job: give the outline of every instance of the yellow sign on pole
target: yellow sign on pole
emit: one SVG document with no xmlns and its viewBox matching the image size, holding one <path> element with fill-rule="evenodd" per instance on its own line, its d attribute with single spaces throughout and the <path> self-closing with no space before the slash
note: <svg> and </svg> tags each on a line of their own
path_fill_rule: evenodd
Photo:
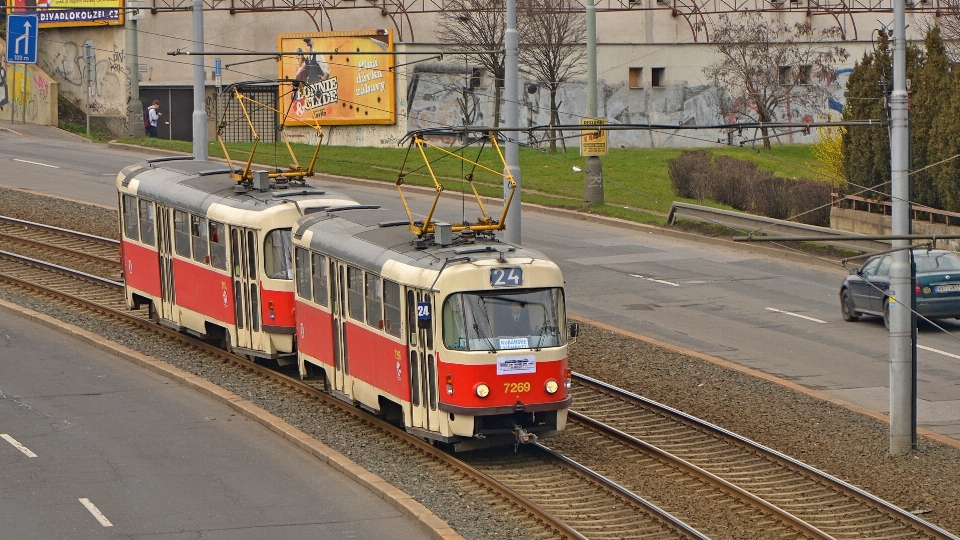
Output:
<svg viewBox="0 0 960 540">
<path fill-rule="evenodd" d="M 598 129 L 591 130 L 582 130 L 581 135 L 580 156 L 602 156 L 607 155 L 607 130 Z M 586 126 L 603 126 L 606 122 L 606 118 L 581 118 L 581 125 Z"/>
</svg>

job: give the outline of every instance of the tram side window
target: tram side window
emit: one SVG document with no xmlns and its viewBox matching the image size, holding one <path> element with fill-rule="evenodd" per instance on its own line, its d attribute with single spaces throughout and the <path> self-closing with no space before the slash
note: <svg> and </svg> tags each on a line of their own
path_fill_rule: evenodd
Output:
<svg viewBox="0 0 960 540">
<path fill-rule="evenodd" d="M 178 255 L 189 258 L 191 249 L 190 246 L 190 234 L 189 215 L 185 212 L 174 210 L 175 249 Z"/>
<path fill-rule="evenodd" d="M 384 320 L 384 329 L 388 334 L 399 337 L 401 333 L 401 304 L 400 300 L 401 296 L 399 284 L 388 280 L 383 280 Z"/>
<path fill-rule="evenodd" d="M 305 249 L 297 247 L 295 251 L 296 271 L 297 280 L 296 281 L 296 290 L 299 297 L 309 299 L 311 298 L 311 277 L 312 279 L 310 264 L 311 260 L 310 253 Z"/>
<path fill-rule="evenodd" d="M 127 238 L 137 241 L 139 240 L 138 218 L 137 211 L 137 201 L 135 197 L 131 195 L 123 194 L 123 212 L 124 232 Z"/>
<path fill-rule="evenodd" d="M 141 199 L 139 202 L 139 222 L 141 234 L 141 241 L 146 244 L 155 245 L 155 215 L 154 206 L 151 201 Z"/>
<path fill-rule="evenodd" d="M 210 261 L 212 266 L 218 269 L 225 270 L 227 267 L 226 254 L 227 256 L 227 241 L 225 228 L 224 224 L 212 221 L 209 221 L 209 228 L 210 250 Z"/>
<path fill-rule="evenodd" d="M 383 328 L 382 313 L 382 287 L 379 276 L 368 273 L 365 278 L 365 299 L 367 324 L 376 328 Z"/>
<path fill-rule="evenodd" d="M 204 263 L 208 262 L 207 227 L 207 219 L 197 216 L 191 216 L 191 236 L 193 251 L 193 257 L 195 261 Z"/>
<path fill-rule="evenodd" d="M 277 229 L 269 232 L 264 241 L 264 270 L 268 277 L 275 279 L 293 279 L 292 256 L 293 248 L 292 250 L 291 229 Z"/>
<path fill-rule="evenodd" d="M 312 256 L 312 266 L 313 270 L 312 274 L 313 286 L 314 302 L 323 306 L 328 306 L 328 267 L 326 257 L 322 255 L 314 253 Z"/>
<path fill-rule="evenodd" d="M 348 266 L 347 271 L 348 297 L 348 312 L 351 318 L 359 321 L 363 321 L 364 309 L 364 288 L 361 270 L 352 266 Z"/>
</svg>

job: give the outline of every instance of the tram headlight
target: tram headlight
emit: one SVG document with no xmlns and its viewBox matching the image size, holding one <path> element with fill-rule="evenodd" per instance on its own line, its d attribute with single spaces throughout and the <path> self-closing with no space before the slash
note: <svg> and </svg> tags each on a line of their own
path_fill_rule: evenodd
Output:
<svg viewBox="0 0 960 540">
<path fill-rule="evenodd" d="M 484 383 L 478 383 L 475 388 L 475 392 L 478 397 L 483 398 L 487 397 L 490 393 L 490 389 L 488 385 Z"/>
<path fill-rule="evenodd" d="M 553 394 L 557 392 L 559 388 L 559 383 L 555 380 L 551 379 L 546 381 L 545 385 L 545 389 L 548 394 Z"/>
</svg>

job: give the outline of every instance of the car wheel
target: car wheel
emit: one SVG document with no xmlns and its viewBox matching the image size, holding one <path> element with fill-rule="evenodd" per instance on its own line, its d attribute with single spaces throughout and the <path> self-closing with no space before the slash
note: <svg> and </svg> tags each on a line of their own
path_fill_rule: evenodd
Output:
<svg viewBox="0 0 960 540">
<path fill-rule="evenodd" d="M 841 312 L 844 320 L 848 322 L 853 322 L 859 320 L 859 313 L 854 309 L 853 302 L 848 289 L 844 289 L 841 293 L 840 297 L 841 301 Z"/>
<path fill-rule="evenodd" d="M 890 327 L 889 304 L 889 298 L 885 297 L 883 300 L 883 321 L 885 326 L 889 331 Z"/>
</svg>

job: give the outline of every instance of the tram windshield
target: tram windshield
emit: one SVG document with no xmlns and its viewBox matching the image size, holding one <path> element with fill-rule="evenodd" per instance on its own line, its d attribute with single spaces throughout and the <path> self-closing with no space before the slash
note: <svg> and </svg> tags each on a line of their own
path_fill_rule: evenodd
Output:
<svg viewBox="0 0 960 540">
<path fill-rule="evenodd" d="M 456 293 L 445 300 L 442 315 L 442 334 L 446 348 L 454 350 L 485 350 L 490 351 L 552 347 L 560 346 L 566 343 L 565 316 L 562 290 L 556 287 L 550 289 Z"/>
</svg>

